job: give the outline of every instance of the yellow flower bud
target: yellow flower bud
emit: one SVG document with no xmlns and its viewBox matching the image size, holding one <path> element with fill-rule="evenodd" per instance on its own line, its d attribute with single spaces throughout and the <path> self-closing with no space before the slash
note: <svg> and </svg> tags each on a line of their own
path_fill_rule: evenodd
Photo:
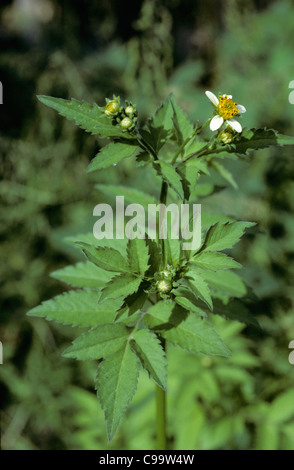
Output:
<svg viewBox="0 0 294 470">
<path fill-rule="evenodd" d="M 220 138 L 221 140 L 224 144 L 228 144 L 232 142 L 234 138 L 234 134 L 229 130 L 226 130 L 220 134 Z"/>
<path fill-rule="evenodd" d="M 107 116 L 113 116 L 117 114 L 119 112 L 120 108 L 119 104 L 116 100 L 112 100 L 108 102 L 104 108 L 104 111 Z"/>
</svg>

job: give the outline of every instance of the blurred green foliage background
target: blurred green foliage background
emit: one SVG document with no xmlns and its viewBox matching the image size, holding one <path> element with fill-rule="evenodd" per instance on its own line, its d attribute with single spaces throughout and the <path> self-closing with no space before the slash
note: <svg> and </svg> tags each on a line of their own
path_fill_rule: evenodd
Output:
<svg viewBox="0 0 294 470">
<path fill-rule="evenodd" d="M 127 185 L 159 192 L 144 173 L 144 168 L 135 168 L 131 160 L 123 161 L 118 167 L 92 175 L 86 174 L 86 167 L 104 142 L 85 133 L 36 101 L 37 94 L 84 100 L 102 105 L 113 93 L 136 103 L 142 122 L 171 91 L 193 120 L 203 122 L 210 117 L 211 107 L 203 91 L 229 93 L 247 108 L 242 124 L 248 127 L 272 127 L 285 134 L 294 135 L 294 106 L 289 103 L 289 82 L 294 79 L 294 0 L 192 0 L 138 1 L 131 7 L 118 0 L 2 0 L 0 7 L 0 79 L 3 85 L 3 102 L 0 106 L 0 135 L 1 257 L 0 274 L 1 296 L 0 339 L 3 343 L 4 363 L 0 366 L 1 388 L 1 449 L 154 449 L 154 385 L 142 374 L 137 394 L 113 441 L 107 442 L 104 419 L 93 388 L 95 365 L 62 358 L 61 353 L 76 335 L 72 329 L 25 316 L 29 309 L 68 288 L 49 276 L 50 272 L 80 260 L 80 253 L 64 242 L 64 238 L 93 230 L 93 206 L 106 198 L 94 188 L 96 182 Z M 216 317 L 217 328 L 234 354 L 231 359 L 197 357 L 175 348 L 169 348 L 168 413 L 170 444 L 173 449 L 294 449 L 294 366 L 288 362 L 289 342 L 294 339 L 293 292 L 294 255 L 294 171 L 293 148 L 276 148 L 260 151 L 241 161 L 226 161 L 240 189 L 228 188 L 202 200 L 202 211 L 215 212 L 257 222 L 259 231 L 247 235 L 234 249 L 234 257 L 244 265 L 242 275 L 258 297 L 252 309 L 262 327 L 262 332 Z"/>
</svg>

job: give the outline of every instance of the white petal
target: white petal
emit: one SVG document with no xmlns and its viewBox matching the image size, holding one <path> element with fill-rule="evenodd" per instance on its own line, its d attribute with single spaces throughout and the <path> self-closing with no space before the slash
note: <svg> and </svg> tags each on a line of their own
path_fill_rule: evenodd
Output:
<svg viewBox="0 0 294 470">
<path fill-rule="evenodd" d="M 205 93 L 206 95 L 213 104 L 214 106 L 218 106 L 219 102 L 218 98 L 211 92 L 210 91 L 206 91 Z"/>
<path fill-rule="evenodd" d="M 234 119 L 230 119 L 226 121 L 229 126 L 234 130 L 239 133 L 243 132 L 242 131 L 242 127 L 240 123 Z"/>
<path fill-rule="evenodd" d="M 244 113 L 246 112 L 246 108 L 242 105 L 239 104 L 236 106 L 239 111 L 239 113 Z"/>
<path fill-rule="evenodd" d="M 222 116 L 217 115 L 213 117 L 210 123 L 210 129 L 213 131 L 217 130 L 222 125 L 224 120 Z"/>
</svg>

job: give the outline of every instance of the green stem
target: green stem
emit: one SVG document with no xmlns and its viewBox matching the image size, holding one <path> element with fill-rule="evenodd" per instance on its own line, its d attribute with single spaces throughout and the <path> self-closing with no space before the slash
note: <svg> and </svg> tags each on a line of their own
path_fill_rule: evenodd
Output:
<svg viewBox="0 0 294 470">
<path fill-rule="evenodd" d="M 167 450 L 167 443 L 166 420 L 166 391 L 157 385 L 156 388 L 156 434 L 157 450 Z M 163 347 L 165 350 L 165 343 L 163 339 Z"/>
</svg>

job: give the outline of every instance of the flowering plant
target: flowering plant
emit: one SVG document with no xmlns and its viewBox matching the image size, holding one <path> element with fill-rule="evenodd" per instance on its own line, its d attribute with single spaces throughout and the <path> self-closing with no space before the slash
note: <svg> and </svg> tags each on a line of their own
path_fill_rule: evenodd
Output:
<svg viewBox="0 0 294 470">
<path fill-rule="evenodd" d="M 171 236 L 172 223 L 165 221 L 168 226 L 165 237 L 160 235 L 160 222 L 152 237 L 149 226 L 140 227 L 141 236 L 118 239 L 95 238 L 92 234 L 79 237 L 75 243 L 84 253 L 85 261 L 52 273 L 53 277 L 68 283 L 73 289 L 32 309 L 28 314 L 87 329 L 64 352 L 64 357 L 98 361 L 96 388 L 100 403 L 105 413 L 108 438 L 112 440 L 120 421 L 135 394 L 140 370 L 144 369 L 156 384 L 157 410 L 157 448 L 166 450 L 165 402 L 167 383 L 168 343 L 173 344 L 198 355 L 229 357 L 232 353 L 213 326 L 213 315 L 219 315 L 259 327 L 244 297 L 248 289 L 236 271 L 242 266 L 224 251 L 231 249 L 254 223 L 216 216 L 212 219 L 204 214 L 200 242 L 186 250 L 184 232 L 178 237 Z M 219 160 L 247 155 L 249 151 L 273 145 L 294 145 L 294 137 L 281 135 L 278 131 L 270 129 L 243 129 L 236 117 L 246 111 L 245 107 L 234 102 L 231 95 L 220 95 L 218 99 L 211 91 L 205 93 L 214 106 L 214 116 L 203 125 L 196 126 L 177 103 L 173 95 L 169 95 L 142 126 L 139 122 L 136 106 L 128 101 L 123 104 L 118 96 L 106 100 L 106 106 L 91 105 L 85 102 L 42 96 L 37 97 L 42 103 L 54 109 L 86 131 L 110 140 L 90 163 L 88 171 L 98 171 L 117 164 L 125 158 L 132 158 L 137 166 L 150 165 L 160 180 L 159 201 L 139 190 L 117 187 L 117 194 L 126 195 L 135 202 L 139 200 L 144 207 L 159 202 L 159 213 L 169 200 L 176 205 L 190 206 L 202 196 L 199 188 L 202 175 L 209 176 L 212 168 L 236 188 L 233 177 Z M 188 228 L 193 239 L 194 216 L 188 220 Z M 207 139 L 203 128 L 209 125 L 212 133 Z"/>
</svg>

